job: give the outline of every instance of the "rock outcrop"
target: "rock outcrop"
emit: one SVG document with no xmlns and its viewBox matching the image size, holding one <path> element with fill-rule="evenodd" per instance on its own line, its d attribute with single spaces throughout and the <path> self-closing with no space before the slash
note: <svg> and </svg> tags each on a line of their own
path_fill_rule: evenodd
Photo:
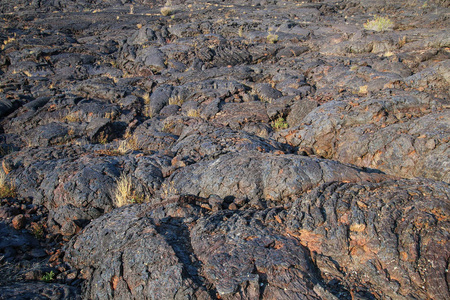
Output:
<svg viewBox="0 0 450 300">
<path fill-rule="evenodd" d="M 170 1 L 154 0 L 118 1 L 20 0 L 0 2 L 0 255 L 0 299 L 434 299 L 449 299 L 450 100 L 449 1 L 321 0 Z"/>
</svg>

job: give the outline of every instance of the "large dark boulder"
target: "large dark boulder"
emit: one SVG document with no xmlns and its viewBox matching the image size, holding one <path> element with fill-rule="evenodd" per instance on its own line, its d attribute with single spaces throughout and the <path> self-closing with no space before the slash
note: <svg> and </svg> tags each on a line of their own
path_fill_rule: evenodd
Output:
<svg viewBox="0 0 450 300">
<path fill-rule="evenodd" d="M 19 195 L 23 197 L 30 197 L 35 204 L 44 205 L 49 211 L 48 225 L 50 230 L 70 236 L 76 233 L 92 219 L 96 218 L 118 206 L 117 197 L 117 187 L 119 179 L 123 173 L 130 180 L 132 187 L 129 192 L 130 202 L 133 195 L 146 200 L 160 188 L 163 175 L 161 169 L 166 167 L 170 164 L 165 157 L 133 156 L 120 155 L 116 156 L 102 156 L 104 150 L 100 149 L 90 155 L 80 155 L 85 148 L 77 149 L 81 152 L 74 154 L 68 153 L 62 148 L 48 148 L 43 150 L 25 151 L 11 158 L 11 164 L 14 168 L 9 175 L 13 179 Z"/>
<path fill-rule="evenodd" d="M 375 168 L 390 174 L 405 177 L 423 176 L 438 180 L 449 181 L 449 165 L 447 159 L 449 155 L 449 118 L 448 110 L 441 104 L 423 93 L 413 93 L 405 94 L 401 92 L 399 96 L 384 95 L 380 98 L 365 97 L 354 102 L 350 101 L 331 101 L 315 109 L 305 116 L 299 126 L 277 133 L 279 142 L 287 142 L 292 145 L 304 149 L 310 149 L 314 154 L 363 167 Z M 442 112 L 432 112 L 438 109 Z"/>
<path fill-rule="evenodd" d="M 374 172 L 370 173 L 358 168 L 333 161 L 303 156 L 293 155 L 262 153 L 255 151 L 240 151 L 242 152 L 225 154 L 214 160 L 205 160 L 178 170 L 168 179 L 180 194 L 191 194 L 206 197 L 215 194 L 221 197 L 246 198 L 250 200 L 265 199 L 279 204 L 288 203 L 298 195 L 326 182 L 344 180 L 352 182 L 371 181 L 378 181 L 386 179 L 385 175 Z"/>
<path fill-rule="evenodd" d="M 330 283 L 338 281 L 355 293 L 366 293 L 377 298 L 420 299 L 430 298 L 437 299 L 449 297 L 448 284 L 449 234 L 449 218 L 448 220 L 450 188 L 448 184 L 429 180 L 399 180 L 373 184 L 332 183 L 324 185 L 302 197 L 294 204 L 287 216 L 287 232 L 298 238 L 301 244 L 308 248 L 324 280 Z"/>
<path fill-rule="evenodd" d="M 184 245 L 185 239 L 189 240 L 187 233 L 186 225 L 181 224 L 167 228 L 145 214 L 151 208 L 147 205 L 129 206 L 114 211 L 93 221 L 80 235 L 72 240 L 67 249 L 66 260 L 74 267 L 81 270 L 85 274 L 86 286 L 83 298 L 96 299 L 167 299 L 211 299 L 205 287 L 198 284 L 202 281 L 188 268 L 198 268 L 193 261 L 188 266 L 189 258 L 193 253 L 183 252 L 189 245 Z"/>
</svg>

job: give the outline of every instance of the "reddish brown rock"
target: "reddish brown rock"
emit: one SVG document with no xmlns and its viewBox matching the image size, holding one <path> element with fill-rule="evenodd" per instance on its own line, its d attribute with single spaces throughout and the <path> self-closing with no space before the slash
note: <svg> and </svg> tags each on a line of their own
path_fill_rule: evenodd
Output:
<svg viewBox="0 0 450 300">
<path fill-rule="evenodd" d="M 16 216 L 12 219 L 12 224 L 15 229 L 19 230 L 23 228 L 25 226 L 26 220 L 25 216 L 21 214 L 20 214 Z"/>
</svg>

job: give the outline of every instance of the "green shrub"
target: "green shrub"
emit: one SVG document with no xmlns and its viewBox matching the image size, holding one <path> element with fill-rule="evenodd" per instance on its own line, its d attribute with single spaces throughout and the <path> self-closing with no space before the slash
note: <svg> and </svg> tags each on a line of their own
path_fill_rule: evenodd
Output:
<svg viewBox="0 0 450 300">
<path fill-rule="evenodd" d="M 55 279 L 54 276 L 55 278 L 55 273 L 52 271 L 46 273 L 41 277 L 42 281 L 49 283 L 53 281 Z"/>
<path fill-rule="evenodd" d="M 272 126 L 275 130 L 279 130 L 288 128 L 289 127 L 287 122 L 286 122 L 284 118 L 280 117 L 278 119 L 272 122 Z"/>
</svg>

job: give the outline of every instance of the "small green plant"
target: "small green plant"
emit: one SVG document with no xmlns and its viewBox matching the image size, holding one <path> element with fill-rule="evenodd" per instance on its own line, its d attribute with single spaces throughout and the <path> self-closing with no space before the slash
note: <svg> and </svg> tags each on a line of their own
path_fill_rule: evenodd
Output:
<svg viewBox="0 0 450 300">
<path fill-rule="evenodd" d="M 47 272 L 42 276 L 41 280 L 47 283 L 51 283 L 50 282 L 54 281 L 55 277 L 55 273 L 52 271 L 48 272 Z"/>
<path fill-rule="evenodd" d="M 31 224 L 31 232 L 35 237 L 37 239 L 42 239 L 44 235 L 44 230 L 42 225 L 38 223 L 34 222 L 32 223 Z"/>
<path fill-rule="evenodd" d="M 129 198 L 129 203 L 134 204 L 141 204 L 147 202 L 147 198 L 144 195 L 133 192 L 133 193 L 130 199 Z"/>
<path fill-rule="evenodd" d="M 288 125 L 284 118 L 280 117 L 278 119 L 272 122 L 272 126 L 275 130 L 279 130 L 288 128 Z"/>
<path fill-rule="evenodd" d="M 108 136 L 105 132 L 101 132 L 98 137 L 97 139 L 100 144 L 104 145 L 108 143 Z"/>
<path fill-rule="evenodd" d="M 392 30 L 394 26 L 393 22 L 388 18 L 387 17 L 375 16 L 375 20 L 368 21 L 364 24 L 364 28 L 368 30 L 374 30 L 372 31 L 382 32 L 390 30 Z"/>
</svg>

